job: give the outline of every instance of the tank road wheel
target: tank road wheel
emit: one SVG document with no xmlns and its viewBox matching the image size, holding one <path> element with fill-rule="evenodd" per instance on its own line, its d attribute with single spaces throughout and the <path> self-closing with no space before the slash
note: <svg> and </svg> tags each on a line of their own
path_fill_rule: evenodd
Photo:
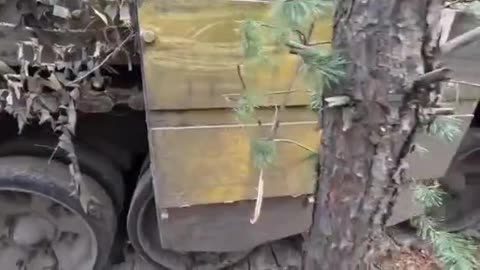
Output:
<svg viewBox="0 0 480 270">
<path fill-rule="evenodd" d="M 228 270 L 298 270 L 302 269 L 302 260 L 301 249 L 302 241 L 299 236 L 280 240 L 267 244 L 261 246 L 256 249 L 246 258 L 232 267 L 228 268 Z"/>
<path fill-rule="evenodd" d="M 145 259 L 151 263 L 161 267 L 164 267 L 170 270 L 219 270 L 235 264 L 247 256 L 249 252 L 216 253 L 202 252 L 183 253 L 162 249 L 158 231 L 157 215 L 154 200 L 152 181 L 150 170 L 145 170 L 140 178 L 133 196 L 127 219 L 127 228 L 130 241 L 137 252 Z"/>
<path fill-rule="evenodd" d="M 0 158 L 0 264 L 2 269 L 55 270 L 61 269 L 78 270 L 104 270 L 108 262 L 108 257 L 116 229 L 116 214 L 111 200 L 104 190 L 91 178 L 84 175 L 83 180 L 88 189 L 90 196 L 94 197 L 98 205 L 87 214 L 82 208 L 79 197 L 71 194 L 71 177 L 67 165 L 55 162 L 48 163 L 48 159 L 35 157 L 17 156 Z"/>
</svg>

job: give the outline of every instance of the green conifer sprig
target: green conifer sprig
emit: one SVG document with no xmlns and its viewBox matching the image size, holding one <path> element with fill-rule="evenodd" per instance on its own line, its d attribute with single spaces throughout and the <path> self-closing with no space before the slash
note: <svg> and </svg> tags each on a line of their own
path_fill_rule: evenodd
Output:
<svg viewBox="0 0 480 270">
<path fill-rule="evenodd" d="M 241 29 L 242 47 L 244 58 L 244 63 L 238 65 L 237 69 L 244 91 L 233 110 L 240 121 L 249 121 L 254 118 L 255 110 L 262 105 L 252 89 L 256 89 L 255 85 L 251 85 L 243 76 L 243 68 L 247 69 L 246 73 L 250 74 L 248 69 L 260 70 L 256 64 L 275 64 L 271 52 L 286 52 L 285 48 L 291 49 L 289 45 L 296 43 L 300 45 L 300 49 L 296 48 L 294 53 L 300 57 L 306 70 L 312 74 L 312 78 L 322 76 L 322 84 L 318 83 L 314 85 L 315 92 L 312 96 L 312 107 L 319 107 L 321 103 L 321 88 L 332 82 L 338 82 L 343 73 L 339 70 L 341 61 L 331 54 L 309 45 L 310 36 L 314 28 L 314 21 L 322 12 L 322 8 L 332 1 L 314 0 L 276 0 L 272 6 L 272 18 L 266 18 L 268 23 L 250 20 L 244 22 Z M 262 205 L 264 188 L 264 170 L 273 164 L 277 155 L 277 143 L 291 143 L 305 149 L 311 154 L 311 150 L 301 144 L 289 139 L 277 139 L 277 132 L 280 127 L 279 112 L 286 109 L 287 99 L 291 91 L 299 71 L 298 69 L 295 76 L 288 89 L 284 89 L 284 101 L 275 105 L 276 110 L 272 122 L 272 128 L 270 134 L 265 138 L 251 138 L 251 152 L 253 164 L 259 171 L 259 176 L 255 209 L 251 222 L 255 223 L 259 217 Z"/>
<path fill-rule="evenodd" d="M 303 71 L 306 81 L 308 81 L 311 87 L 308 91 L 311 99 L 311 108 L 315 111 L 320 110 L 323 104 L 323 89 L 331 89 L 333 85 L 338 84 L 346 75 L 345 66 L 348 62 L 338 54 L 328 52 L 317 48 L 318 49 L 298 51 L 304 63 Z"/>
<path fill-rule="evenodd" d="M 423 216 L 415 220 L 415 222 L 419 229 L 418 232 L 421 238 L 431 242 L 436 258 L 442 263 L 446 270 L 475 270 L 479 265 L 476 255 L 478 249 L 476 243 L 472 240 L 458 233 L 453 233 L 444 231 L 438 227 L 437 223 L 430 217 Z"/>
<path fill-rule="evenodd" d="M 260 96 L 251 91 L 249 91 L 240 97 L 236 103 L 234 109 L 237 119 L 244 123 L 254 120 L 254 115 L 257 108 L 262 104 L 263 100 L 264 99 Z"/>
<path fill-rule="evenodd" d="M 253 162 L 256 168 L 261 170 L 265 169 L 274 163 L 277 152 L 276 148 L 276 144 L 274 140 L 269 139 L 265 138 L 258 138 L 260 139 L 255 139 L 251 141 L 251 146 L 252 156 Z"/>
<path fill-rule="evenodd" d="M 261 57 L 263 53 L 263 49 L 264 43 L 262 36 L 260 32 L 260 23 L 256 21 L 252 20 L 248 20 L 243 23 L 241 29 L 241 42 L 243 54 L 246 60 L 255 60 Z"/>
<path fill-rule="evenodd" d="M 442 206 L 444 198 L 447 194 L 442 190 L 439 188 L 439 184 L 435 183 L 434 185 L 417 184 L 415 187 L 414 194 L 417 201 L 421 202 L 424 207 L 428 209 L 430 208 Z"/>
<path fill-rule="evenodd" d="M 273 8 L 273 14 L 274 20 L 284 26 L 294 29 L 299 30 L 309 26 L 313 21 L 316 15 L 316 14 L 320 13 L 320 8 L 318 5 L 319 0 L 279 0 L 274 3 Z"/>
<path fill-rule="evenodd" d="M 298 30 L 302 30 L 308 28 L 314 21 L 318 16 L 324 14 L 326 10 L 332 6 L 333 1 L 323 0 L 277 0 L 274 4 L 272 10 L 273 16 L 273 20 L 283 26 L 291 29 Z"/>
<path fill-rule="evenodd" d="M 448 143 L 452 142 L 460 136 L 462 132 L 461 126 L 462 120 L 453 116 L 437 116 L 430 126 L 428 130 L 428 134 L 432 136 L 440 139 Z"/>
<path fill-rule="evenodd" d="M 454 233 L 442 230 L 437 224 L 439 223 L 428 215 L 432 208 L 441 207 L 446 193 L 442 190 L 438 184 L 428 186 L 421 184 L 417 184 L 414 191 L 416 200 L 425 207 L 425 215 L 415 219 L 414 222 L 418 229 L 418 233 L 421 238 L 431 243 L 436 257 L 443 265 L 448 270 L 472 270 L 477 269 L 480 265 L 476 258 L 477 248 L 476 243 L 472 240 L 459 233 Z"/>
</svg>

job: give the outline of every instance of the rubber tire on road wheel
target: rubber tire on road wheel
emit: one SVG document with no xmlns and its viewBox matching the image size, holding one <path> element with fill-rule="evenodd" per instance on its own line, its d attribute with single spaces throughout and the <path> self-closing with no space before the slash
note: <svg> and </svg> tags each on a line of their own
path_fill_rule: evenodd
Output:
<svg viewBox="0 0 480 270">
<path fill-rule="evenodd" d="M 298 270 L 302 269 L 301 241 L 300 236 L 286 239 L 278 240 L 268 244 L 263 245 L 254 250 L 248 257 L 232 267 L 226 268 L 229 270 Z"/>
<path fill-rule="evenodd" d="M 48 159 L 35 157 L 23 156 L 0 157 L 0 189 L 7 189 L 17 191 L 31 192 L 44 195 L 54 199 L 68 207 L 79 215 L 91 229 L 96 238 L 97 246 L 97 260 L 93 270 L 104 270 L 108 263 L 110 251 L 116 230 L 116 215 L 112 201 L 103 188 L 88 176 L 84 175 L 83 180 L 88 186 L 90 191 L 95 194 L 95 198 L 101 205 L 95 216 L 90 215 L 85 212 L 82 207 L 78 196 L 72 196 L 71 177 L 68 167 L 66 165 L 53 161 L 48 164 Z"/>
<path fill-rule="evenodd" d="M 125 193 L 124 189 L 123 178 L 119 172 L 108 159 L 79 143 L 75 143 L 75 149 L 80 165 L 82 173 L 88 175 L 96 180 L 105 190 L 112 199 L 115 205 L 118 214 L 122 211 Z M 0 143 L 0 157 L 7 156 L 33 156 L 37 157 L 50 158 L 54 150 L 58 143 L 58 138 L 52 136 L 43 135 L 36 137 L 17 137 L 11 140 Z M 62 149 L 57 149 L 55 153 L 54 159 L 64 164 L 70 163 L 67 152 Z"/>
<path fill-rule="evenodd" d="M 161 245 L 160 236 L 158 232 L 156 208 L 154 202 L 154 196 L 152 178 L 148 166 L 143 166 L 144 170 L 139 180 L 131 202 L 127 220 L 127 229 L 130 242 L 135 249 L 144 259 L 162 269 L 183 270 L 214 270 L 225 269 L 226 266 L 232 265 L 246 257 L 251 252 L 244 252 L 224 253 L 216 254 L 218 260 L 201 260 L 205 258 L 211 259 L 211 253 L 200 252 L 188 253 L 179 253 L 174 251 L 162 249 Z"/>
</svg>

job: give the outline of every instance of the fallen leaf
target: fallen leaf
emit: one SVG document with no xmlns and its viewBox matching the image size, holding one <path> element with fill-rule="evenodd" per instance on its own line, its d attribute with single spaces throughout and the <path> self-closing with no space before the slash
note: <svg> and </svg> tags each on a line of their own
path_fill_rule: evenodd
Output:
<svg viewBox="0 0 480 270">
<path fill-rule="evenodd" d="M 101 204 L 99 201 L 90 190 L 90 189 L 84 181 L 80 180 L 79 185 L 80 185 L 80 189 L 79 196 L 80 203 L 84 211 L 88 214 L 98 218 L 101 218 L 101 214 L 99 210 L 101 206 Z"/>
<path fill-rule="evenodd" d="M 80 91 L 78 87 L 77 87 L 73 89 L 70 93 L 71 98 L 74 100 L 78 100 L 80 96 Z"/>
<path fill-rule="evenodd" d="M 71 153 L 75 153 L 74 148 L 74 146 L 72 142 L 70 134 L 67 133 L 69 132 L 64 132 L 59 138 L 58 147 L 64 150 L 69 154 Z"/>
<path fill-rule="evenodd" d="M 55 96 L 42 94 L 42 95 L 39 96 L 39 99 L 46 108 L 51 112 L 57 112 L 59 108 L 59 102 L 57 98 Z"/>
<path fill-rule="evenodd" d="M 113 3 L 111 3 L 106 6 L 104 10 L 105 14 L 111 19 L 111 21 L 115 20 L 119 12 L 118 11 L 117 5 Z"/>
<path fill-rule="evenodd" d="M 92 7 L 92 8 L 95 13 L 105 24 L 105 25 L 109 25 L 107 16 L 98 10 Z"/>
<path fill-rule="evenodd" d="M 53 89 L 54 90 L 58 91 L 64 88 L 62 86 L 61 84 L 54 73 L 52 72 L 48 78 L 47 79 L 45 83 L 44 81 L 45 86 L 47 86 Z"/>
<path fill-rule="evenodd" d="M 125 4 L 120 7 L 120 20 L 124 22 L 125 23 L 129 24 L 131 22 L 131 18 L 130 11 L 128 4 Z"/>
<path fill-rule="evenodd" d="M 18 134 L 21 134 L 25 125 L 27 121 L 27 116 L 26 118 L 25 110 L 23 109 L 17 109 L 13 111 L 13 114 L 17 121 L 18 130 Z"/>
<path fill-rule="evenodd" d="M 11 106 L 13 105 L 13 98 L 12 94 L 9 94 L 5 99 L 8 105 Z"/>
<path fill-rule="evenodd" d="M 16 73 L 13 69 L 8 66 L 5 62 L 0 60 L 0 75 Z"/>
<path fill-rule="evenodd" d="M 31 113 L 32 109 L 32 105 L 34 100 L 37 96 L 38 95 L 34 93 L 30 93 L 29 95 L 28 93 L 28 96 L 26 100 L 26 114 L 28 117 Z"/>
<path fill-rule="evenodd" d="M 40 93 L 42 89 L 41 88 L 40 86 L 41 84 L 38 79 L 40 78 L 33 76 L 35 77 L 28 77 L 26 78 L 28 90 L 28 92 L 35 93 Z"/>
<path fill-rule="evenodd" d="M 71 14 L 68 8 L 58 5 L 54 5 L 53 14 L 54 16 L 59 17 L 65 19 L 70 18 L 71 16 Z"/>
<path fill-rule="evenodd" d="M 75 134 L 76 125 L 77 121 L 77 115 L 75 107 L 73 100 L 71 100 L 69 104 L 69 106 L 67 110 L 68 120 L 68 122 L 67 127 L 72 134 Z"/>
<path fill-rule="evenodd" d="M 41 125 L 48 121 L 52 122 L 52 120 L 53 120 L 51 115 L 49 111 L 45 109 L 41 109 L 40 111 L 40 115 L 39 124 Z"/>
</svg>

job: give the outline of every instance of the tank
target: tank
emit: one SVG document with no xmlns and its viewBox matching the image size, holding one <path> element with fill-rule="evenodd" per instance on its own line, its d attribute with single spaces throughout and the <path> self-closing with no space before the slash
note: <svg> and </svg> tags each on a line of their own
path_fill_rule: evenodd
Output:
<svg viewBox="0 0 480 270">
<path fill-rule="evenodd" d="M 238 75 L 238 64 L 242 62 L 240 30 L 243 20 L 268 18 L 272 1 L 222 0 L 196 0 L 93 1 L 0 0 L 0 220 L 0 264 L 6 269 L 53 269 L 96 270 L 115 269 L 222 270 L 300 269 L 303 235 L 311 227 L 317 164 L 307 151 L 291 144 L 280 144 L 274 167 L 263 172 L 265 181 L 261 214 L 256 222 L 251 221 L 258 195 L 257 184 L 259 172 L 253 164 L 248 133 L 265 134 L 271 129 L 276 107 L 282 105 L 283 99 L 277 95 L 268 95 L 257 110 L 259 120 L 240 125 L 234 114 L 231 99 L 244 91 Z M 430 152 L 410 156 L 410 177 L 422 180 L 438 178 L 456 196 L 448 205 L 450 213 L 459 213 L 448 218 L 451 230 L 476 232 L 475 200 L 477 149 L 480 145 L 476 112 L 478 93 L 475 86 L 455 83 L 442 88 L 444 105 L 454 108 L 462 120 L 461 137 L 447 144 L 420 133 L 417 141 Z M 320 149 L 321 130 L 317 128 L 317 115 L 311 111 L 307 86 L 299 80 L 287 102 L 278 133 L 279 137 L 292 139 L 311 149 Z M 267 66 L 246 75 L 244 79 L 255 84 L 259 94 L 285 91 L 295 74 L 299 59 L 286 52 L 275 54 L 275 60 L 283 64 Z M 399 198 L 387 225 L 394 227 L 423 212 L 415 203 L 410 184 L 400 187 Z M 477 44 L 472 44 L 445 61 L 460 71 L 454 76 L 457 81 L 477 82 L 479 75 L 471 68 Z M 477 21 L 461 13 L 451 20 L 448 35 L 453 37 L 473 27 Z M 331 15 L 327 14 L 316 25 L 312 35 L 315 41 L 331 40 Z"/>
</svg>

